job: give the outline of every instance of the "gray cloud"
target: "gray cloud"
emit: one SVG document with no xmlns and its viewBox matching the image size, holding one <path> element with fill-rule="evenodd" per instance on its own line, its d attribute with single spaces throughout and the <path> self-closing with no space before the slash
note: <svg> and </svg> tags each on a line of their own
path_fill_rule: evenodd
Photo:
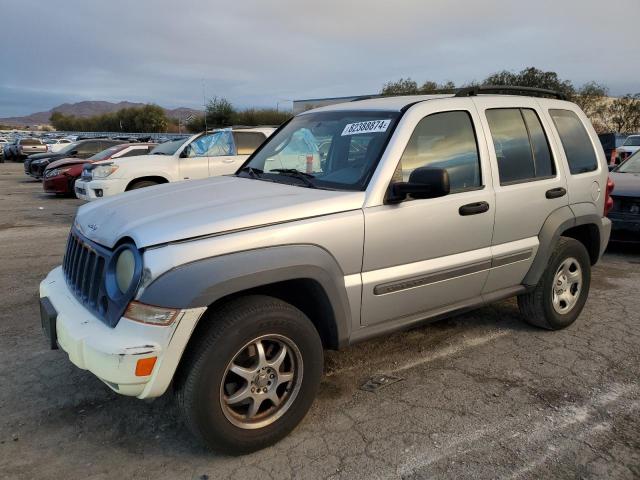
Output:
<svg viewBox="0 0 640 480">
<path fill-rule="evenodd" d="M 272 105 L 282 99 L 373 93 L 386 81 L 409 75 L 418 81 L 428 80 L 463 82 L 481 78 L 500 69 L 518 70 L 530 65 L 553 70 L 579 84 L 593 79 L 606 84 L 614 94 L 640 91 L 640 64 L 637 60 L 637 33 L 625 19 L 640 17 L 640 3 L 636 0 L 577 0 L 524 2 L 508 0 L 461 1 L 429 0 L 351 0 L 312 2 L 285 0 L 228 2 L 197 0 L 147 1 L 23 0 L 4 3 L 0 39 L 4 45 L 0 70 L 0 117 L 48 109 L 61 102 L 89 99 L 155 102 L 167 106 L 199 106 L 202 102 L 202 78 L 208 95 L 223 95 L 237 105 Z"/>
</svg>

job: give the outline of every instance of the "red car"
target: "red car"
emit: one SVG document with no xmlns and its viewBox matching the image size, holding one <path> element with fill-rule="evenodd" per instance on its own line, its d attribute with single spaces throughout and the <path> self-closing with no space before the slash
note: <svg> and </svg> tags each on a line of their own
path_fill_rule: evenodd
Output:
<svg viewBox="0 0 640 480">
<path fill-rule="evenodd" d="M 76 179 L 80 177 L 83 169 L 83 165 L 87 163 L 92 163 L 96 161 L 148 154 L 156 145 L 151 143 L 129 143 L 114 146 L 106 149 L 86 159 L 76 158 L 66 158 L 55 161 L 48 165 L 44 172 L 43 179 L 43 187 L 45 192 L 63 195 L 75 195 L 74 186 Z"/>
</svg>

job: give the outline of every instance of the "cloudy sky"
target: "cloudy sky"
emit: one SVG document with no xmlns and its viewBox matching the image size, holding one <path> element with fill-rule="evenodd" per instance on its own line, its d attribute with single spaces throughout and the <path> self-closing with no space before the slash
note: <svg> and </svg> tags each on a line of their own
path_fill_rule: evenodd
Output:
<svg viewBox="0 0 640 480">
<path fill-rule="evenodd" d="M 302 0 L 244 0 L 234 1 L 198 0 L 1 0 L 0 117 L 26 114 L 49 109 L 63 102 L 93 100 L 154 102 L 167 107 L 201 107 L 204 81 L 207 96 L 222 95 L 238 106 L 285 106 L 288 99 L 376 93 L 386 81 L 409 76 L 420 82 L 426 80 L 463 82 L 479 80 L 500 69 L 519 70 L 529 65 L 555 72 L 579 85 L 591 79 L 606 84 L 613 95 L 640 91 L 640 36 L 634 24 L 640 17 L 640 0 L 385 0 L 328 0 L 309 2 Z"/>
</svg>

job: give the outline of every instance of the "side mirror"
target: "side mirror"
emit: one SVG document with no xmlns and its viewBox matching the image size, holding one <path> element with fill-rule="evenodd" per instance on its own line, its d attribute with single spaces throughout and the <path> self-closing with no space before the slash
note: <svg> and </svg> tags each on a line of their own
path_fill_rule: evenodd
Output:
<svg viewBox="0 0 640 480">
<path fill-rule="evenodd" d="M 73 150 L 68 154 L 71 156 L 75 156 L 79 153 L 78 152 L 77 150 Z"/>
<path fill-rule="evenodd" d="M 191 152 L 191 145 L 186 145 L 180 154 L 180 158 L 186 158 L 190 156 Z"/>
<path fill-rule="evenodd" d="M 396 182 L 391 185 L 390 194 L 388 200 L 391 203 L 397 203 L 403 201 L 409 196 L 415 199 L 424 199 L 441 197 L 449 194 L 450 190 L 449 176 L 447 170 L 439 168 L 420 167 L 414 170 L 411 174 L 408 182 Z"/>
</svg>

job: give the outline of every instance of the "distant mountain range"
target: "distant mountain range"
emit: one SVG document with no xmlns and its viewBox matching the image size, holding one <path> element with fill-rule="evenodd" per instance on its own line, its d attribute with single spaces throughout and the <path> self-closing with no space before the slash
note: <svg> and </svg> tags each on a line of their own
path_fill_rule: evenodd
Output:
<svg viewBox="0 0 640 480">
<path fill-rule="evenodd" d="M 65 103 L 55 107 L 48 111 L 34 113 L 26 116 L 16 117 L 0 118 L 0 124 L 14 125 L 19 126 L 48 124 L 51 113 L 58 112 L 68 115 L 73 115 L 79 117 L 89 117 L 102 114 L 114 112 L 124 108 L 137 107 L 141 107 L 145 105 L 144 103 L 137 103 L 125 101 L 116 103 L 104 101 L 84 101 L 76 103 Z M 192 114 L 201 114 L 201 111 L 184 107 L 173 109 L 164 109 L 169 118 L 173 118 L 184 119 Z"/>
</svg>

